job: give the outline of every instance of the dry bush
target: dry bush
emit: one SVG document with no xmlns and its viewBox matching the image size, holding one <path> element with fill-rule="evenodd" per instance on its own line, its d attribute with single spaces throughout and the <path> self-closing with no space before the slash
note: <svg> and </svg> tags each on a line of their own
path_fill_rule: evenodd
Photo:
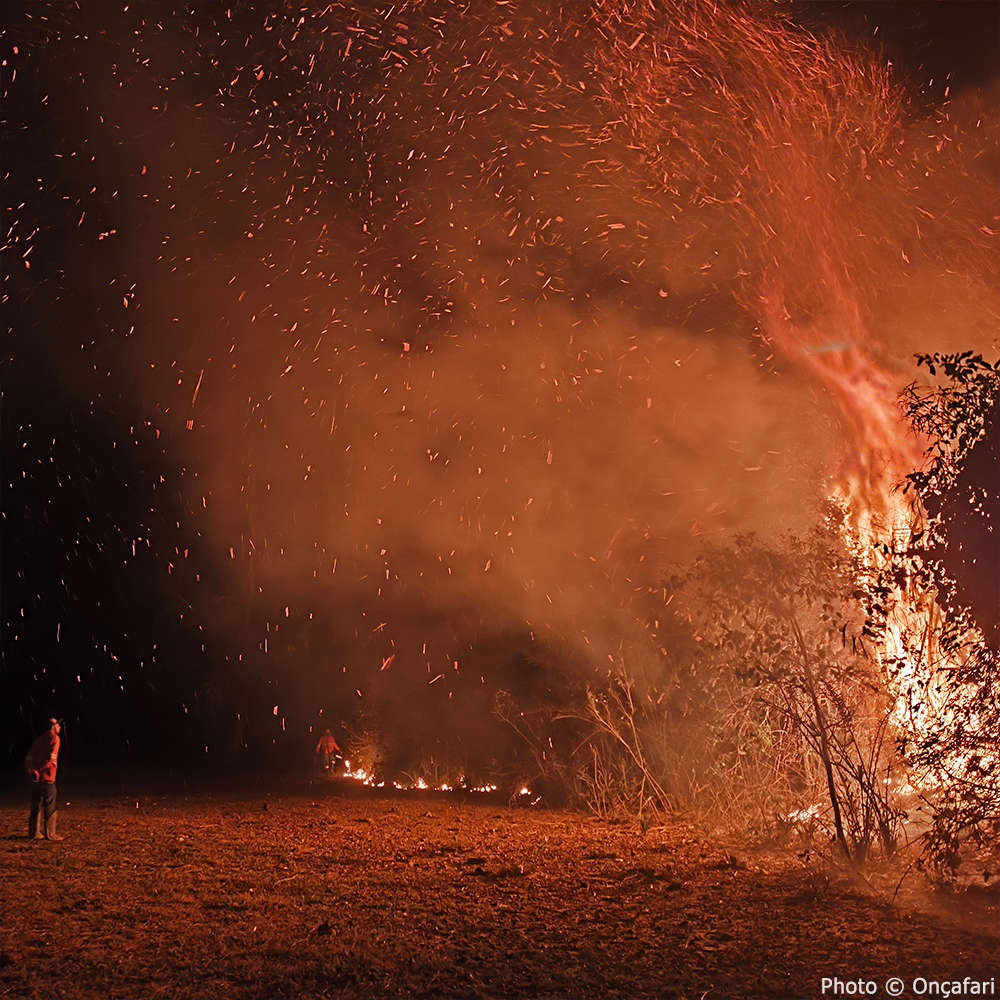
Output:
<svg viewBox="0 0 1000 1000">
<path fill-rule="evenodd" d="M 562 788 L 562 800 L 589 808 L 603 816 L 622 812 L 646 821 L 653 815 L 684 814 L 744 840 L 815 844 L 833 840 L 856 866 L 896 852 L 903 810 L 897 798 L 899 761 L 890 725 L 892 702 L 877 663 L 867 659 L 858 641 L 865 620 L 854 596 L 856 572 L 832 524 L 803 537 L 787 536 L 767 546 L 751 536 L 739 536 L 728 546 L 708 546 L 686 574 L 669 582 L 677 600 L 676 630 L 688 638 L 682 663 L 651 655 L 638 637 L 621 649 L 613 671 L 572 706 L 520 711 L 508 694 L 498 705 L 498 714 L 518 732 L 533 763 L 535 781 Z"/>
</svg>

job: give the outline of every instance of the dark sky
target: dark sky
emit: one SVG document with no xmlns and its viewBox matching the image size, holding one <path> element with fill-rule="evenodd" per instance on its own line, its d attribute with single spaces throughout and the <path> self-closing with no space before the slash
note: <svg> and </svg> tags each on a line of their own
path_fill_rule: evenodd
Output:
<svg viewBox="0 0 1000 1000">
<path fill-rule="evenodd" d="M 711 15 L 701 2 L 645 6 L 436 2 L 420 4 L 6 4 L 3 17 L 3 592 L 2 728 L 4 757 L 16 760 L 42 717 L 64 714 L 76 754 L 151 763 L 287 759 L 307 748 L 311 726 L 368 716 L 394 732 L 400 758 L 454 743 L 485 765 L 501 753 L 490 709 L 499 688 L 525 701 L 565 698 L 629 647 L 660 665 L 661 574 L 707 535 L 802 527 L 855 447 L 850 420 L 802 362 L 849 341 L 894 386 L 911 381 L 914 350 L 996 350 L 998 3 L 753 3 Z M 768 344 L 759 303 L 781 297 L 795 346 Z"/>
</svg>

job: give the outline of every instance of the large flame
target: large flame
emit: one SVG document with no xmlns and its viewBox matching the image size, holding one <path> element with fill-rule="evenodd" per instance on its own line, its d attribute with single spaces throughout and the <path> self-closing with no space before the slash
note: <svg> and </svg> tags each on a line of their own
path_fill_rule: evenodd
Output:
<svg viewBox="0 0 1000 1000">
<path fill-rule="evenodd" d="M 764 301 L 764 327 L 769 341 L 824 386 L 837 403 L 848 429 L 848 450 L 832 480 L 830 498 L 846 509 L 845 541 L 858 558 L 861 585 L 884 584 L 890 569 L 896 586 L 884 597 L 885 627 L 879 642 L 868 643 L 865 651 L 879 663 L 894 701 L 893 721 L 899 733 L 926 734 L 932 726 L 954 718 L 965 689 L 937 681 L 956 666 L 960 654 L 943 647 L 940 640 L 945 614 L 934 591 L 921 584 L 913 574 L 897 571 L 905 565 L 905 558 L 894 568 L 890 560 L 907 554 L 917 537 L 928 529 L 928 517 L 915 491 L 903 491 L 902 484 L 924 463 L 928 441 L 912 429 L 898 402 L 902 385 L 882 366 L 849 290 L 838 285 L 837 329 L 839 341 L 823 343 L 827 330 L 792 323 L 779 287 L 773 288 Z M 910 790 L 936 783 L 936 775 L 910 774 Z M 943 771 L 961 773 L 965 758 L 942 760 Z M 975 726 L 977 713 L 965 711 L 966 718 Z"/>
</svg>

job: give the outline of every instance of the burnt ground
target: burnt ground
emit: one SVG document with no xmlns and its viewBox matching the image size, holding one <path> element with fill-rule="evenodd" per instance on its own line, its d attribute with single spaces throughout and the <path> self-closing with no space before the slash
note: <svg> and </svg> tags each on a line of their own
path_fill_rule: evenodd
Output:
<svg viewBox="0 0 1000 1000">
<path fill-rule="evenodd" d="M 441 796 L 375 798 L 340 783 L 215 794 L 116 795 L 60 800 L 61 844 L 26 840 L 26 793 L 6 794 L 0 809 L 3 997 L 222 997 L 575 997 L 798 998 L 822 996 L 822 977 L 874 980 L 881 998 L 889 977 L 901 976 L 911 997 L 914 976 L 935 980 L 1000 978 L 1000 939 L 996 893 L 931 893 L 932 906 L 914 895 L 914 877 L 890 903 L 900 872 L 877 874 L 863 882 L 826 862 L 721 847 L 683 824 L 650 829 L 566 812 L 535 811 Z"/>
</svg>

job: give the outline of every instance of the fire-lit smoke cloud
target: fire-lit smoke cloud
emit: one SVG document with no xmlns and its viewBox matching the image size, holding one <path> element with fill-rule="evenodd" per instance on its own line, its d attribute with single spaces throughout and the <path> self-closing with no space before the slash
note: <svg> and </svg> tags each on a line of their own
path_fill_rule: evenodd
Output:
<svg viewBox="0 0 1000 1000">
<path fill-rule="evenodd" d="M 89 248 L 101 273 L 113 273 L 113 304 L 101 288 L 102 341 L 92 346 L 128 412 L 138 413 L 164 446 L 155 496 L 175 499 L 195 540 L 188 555 L 158 538 L 161 583 L 246 678 L 282 679 L 278 713 L 304 726 L 320 705 L 345 714 L 368 698 L 399 719 L 421 707 L 439 725 L 471 728 L 497 686 L 557 683 L 549 675 L 510 674 L 533 641 L 550 643 L 591 674 L 615 654 L 667 563 L 688 557 L 700 535 L 802 526 L 851 446 L 851 408 L 815 376 L 817 363 L 844 366 L 858 351 L 892 388 L 909 380 L 914 349 L 996 349 L 995 111 L 959 94 L 947 115 L 912 115 L 884 60 L 838 37 L 813 37 L 766 5 L 438 3 L 222 6 L 170 13 L 158 4 L 60 14 L 62 44 L 75 60 L 100 202 Z"/>
</svg>

